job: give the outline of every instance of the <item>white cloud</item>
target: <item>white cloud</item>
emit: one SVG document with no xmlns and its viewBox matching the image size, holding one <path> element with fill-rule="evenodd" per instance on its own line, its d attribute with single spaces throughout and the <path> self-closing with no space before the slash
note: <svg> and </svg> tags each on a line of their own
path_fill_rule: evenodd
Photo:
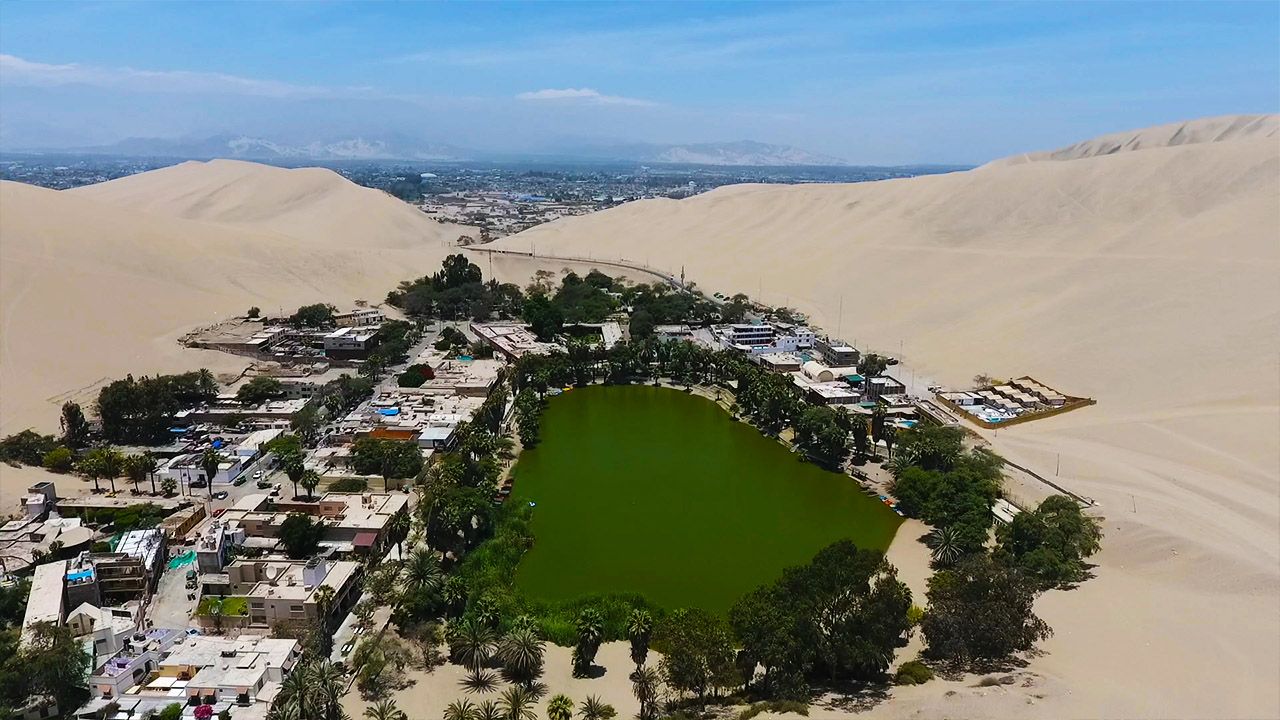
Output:
<svg viewBox="0 0 1280 720">
<path fill-rule="evenodd" d="M 589 88 L 565 88 L 563 89 L 548 89 L 519 93 L 516 98 L 523 101 L 580 102 L 592 104 L 633 106 L 638 107 L 648 107 L 656 105 L 653 101 L 619 96 L 606 95 Z"/>
<path fill-rule="evenodd" d="M 105 67 L 77 64 L 53 64 L 31 61 L 12 55 L 0 54 L 0 85 L 47 87 L 77 84 L 137 91 L 194 93 L 220 93 L 282 98 L 305 98 L 333 96 L 335 89 L 319 86 L 301 85 L 271 80 L 263 80 L 213 72 L 140 70 L 126 67 Z"/>
</svg>

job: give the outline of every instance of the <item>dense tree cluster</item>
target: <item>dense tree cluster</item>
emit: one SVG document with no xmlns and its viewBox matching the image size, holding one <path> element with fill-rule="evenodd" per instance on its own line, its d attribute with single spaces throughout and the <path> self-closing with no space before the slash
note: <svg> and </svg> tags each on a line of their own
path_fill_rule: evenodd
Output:
<svg viewBox="0 0 1280 720">
<path fill-rule="evenodd" d="M 1102 533 L 1099 521 L 1084 514 L 1077 502 L 1066 495 L 1053 495 L 1043 500 L 1037 508 L 1017 514 L 1011 523 L 1000 527 L 997 532 L 996 558 L 1018 568 L 1041 583 L 1044 588 L 1080 582 L 1088 576 L 1085 560 L 1099 550 Z"/>
<path fill-rule="evenodd" d="M 909 628 L 907 616 L 912 594 L 880 552 L 859 549 L 848 541 L 840 541 L 820 551 L 808 565 L 785 570 L 782 578 L 743 597 L 731 610 L 730 617 L 750 667 L 760 664 L 765 670 L 758 689 L 767 696 L 796 698 L 805 697 L 809 683 L 817 680 L 839 682 L 880 678 L 887 668 Z"/>
<path fill-rule="evenodd" d="M 11 463 L 18 463 L 30 465 L 41 465 L 46 455 L 59 447 L 59 440 L 53 435 L 44 435 L 28 429 L 0 439 L 0 461 Z"/>
<path fill-rule="evenodd" d="M 310 556 L 317 550 L 319 542 L 324 538 L 324 523 L 304 513 L 290 513 L 282 523 L 279 532 L 280 541 L 284 546 L 289 557 L 296 559 L 302 559 Z"/>
<path fill-rule="evenodd" d="M 450 320 L 466 319 L 487 320 L 493 317 L 517 317 L 523 304 L 523 294 L 517 285 L 499 283 L 493 280 L 484 283 L 480 268 L 471 262 L 462 254 L 453 254 L 444 260 L 440 271 L 411 281 L 402 282 L 398 289 L 388 294 L 386 301 L 414 316 Z"/>
<path fill-rule="evenodd" d="M 929 606 L 921 625 L 929 656 L 963 663 L 978 660 L 1004 659 L 1015 652 L 1029 649 L 1037 641 L 1048 637 L 1052 631 L 1046 623 L 1034 614 L 1033 605 L 1037 590 L 1036 582 L 1017 569 L 1004 564 L 982 552 L 962 560 L 952 568 L 940 570 L 930 579 L 927 593 Z"/>
<path fill-rule="evenodd" d="M 823 406 L 807 406 L 796 415 L 794 422 L 796 444 L 806 451 L 809 457 L 819 464 L 829 469 L 838 470 L 842 467 L 849 454 L 851 446 L 850 438 L 855 429 L 856 425 L 848 413 Z"/>
<path fill-rule="evenodd" d="M 333 326 L 336 309 L 333 305 L 318 303 L 299 307 L 292 315 L 287 318 L 288 323 L 297 327 L 314 328 L 325 328 Z"/>
<path fill-rule="evenodd" d="M 60 709 L 76 708 L 87 699 L 89 694 L 85 681 L 91 668 L 93 657 L 74 636 L 70 627 L 50 622 L 38 622 L 28 628 L 29 638 L 26 643 L 20 641 L 21 616 L 5 618 L 4 629 L 0 630 L 0 685 L 0 717 L 17 716 L 16 710 L 32 696 L 52 699 Z"/>
<path fill-rule="evenodd" d="M 525 387 L 517 394 L 515 404 L 515 413 L 516 425 L 522 446 L 526 448 L 534 448 L 540 441 L 541 416 L 545 406 L 545 399 L 530 387 Z"/>
<path fill-rule="evenodd" d="M 97 402 L 97 410 L 102 426 L 103 435 L 108 441 L 127 444 L 155 444 L 164 440 L 173 414 L 181 409 L 212 400 L 217 396 L 218 384 L 209 370 L 202 370 L 175 375 L 161 375 L 136 379 L 131 375 L 122 380 L 114 381 L 101 389 Z"/>
<path fill-rule="evenodd" d="M 725 619 L 700 609 L 679 609 L 670 613 L 659 622 L 653 644 L 663 655 L 659 667 L 668 685 L 677 691 L 692 693 L 702 702 L 710 690 L 723 691 L 742 685 L 742 677 L 735 662 L 736 656 L 733 633 Z"/>
<path fill-rule="evenodd" d="M 406 479 L 415 477 L 422 469 L 424 463 L 420 450 L 415 441 L 402 441 L 367 437 L 358 439 L 353 445 L 351 459 L 354 472 L 364 475 L 380 475 L 386 480 Z"/>
<path fill-rule="evenodd" d="M 406 368 L 404 372 L 400 373 L 397 378 L 397 383 L 399 387 L 409 387 L 414 388 L 421 387 L 424 383 L 435 378 L 433 369 L 428 364 L 412 364 Z"/>
<path fill-rule="evenodd" d="M 257 406 L 264 402 L 280 397 L 283 393 L 283 386 L 280 380 L 269 376 L 256 376 L 240 387 L 236 393 L 236 401 L 246 405 Z"/>
<path fill-rule="evenodd" d="M 918 426 L 898 434 L 897 455 L 894 461 L 895 477 L 893 491 L 899 502 L 898 508 L 907 516 L 920 518 L 947 534 L 936 536 L 940 542 L 934 546 L 935 558 L 946 556 L 956 557 L 979 552 L 985 547 L 992 523 L 991 508 L 1000 490 L 1002 460 L 996 455 L 978 450 L 964 451 L 962 432 L 957 428 Z"/>
<path fill-rule="evenodd" d="M 650 337 L 654 326 L 672 324 L 706 325 L 717 322 L 740 322 L 745 312 L 745 305 L 736 305 L 732 302 L 722 307 L 698 294 L 677 291 L 664 283 L 631 285 L 620 289 L 622 304 L 631 307 L 630 334 L 635 339 Z"/>
<path fill-rule="evenodd" d="M 585 279 L 573 272 L 569 272 L 562 280 L 560 287 L 551 299 L 551 304 L 559 311 L 565 323 L 598 323 L 604 320 L 618 308 L 618 301 L 611 293 L 614 287 L 614 279 L 596 270 L 592 270 Z"/>
</svg>

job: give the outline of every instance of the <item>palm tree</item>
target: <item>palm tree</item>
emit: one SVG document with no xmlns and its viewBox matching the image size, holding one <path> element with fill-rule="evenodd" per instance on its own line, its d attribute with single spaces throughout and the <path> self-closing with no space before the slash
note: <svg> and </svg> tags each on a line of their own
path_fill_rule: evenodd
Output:
<svg viewBox="0 0 1280 720">
<path fill-rule="evenodd" d="M 134 495 L 138 493 L 138 484 L 146 478 L 150 471 L 147 455 L 131 455 L 124 459 L 123 466 L 125 474 L 133 484 Z M 149 465 L 154 465 L 154 459 L 152 459 Z"/>
<path fill-rule="evenodd" d="M 273 705 L 273 712 L 279 705 L 282 712 L 287 708 L 291 709 L 295 718 L 307 718 L 312 717 L 312 703 L 310 702 L 311 680 L 308 666 L 302 665 L 295 668 L 283 681 L 276 701 Z"/>
<path fill-rule="evenodd" d="M 394 516 L 390 523 L 390 528 L 391 537 L 395 538 L 399 557 L 404 559 L 403 548 L 403 541 L 408 536 L 410 529 L 410 519 L 407 513 L 402 512 Z"/>
<path fill-rule="evenodd" d="M 437 559 L 429 549 L 419 547 L 413 550 L 408 559 L 405 583 L 407 589 L 411 591 L 425 590 L 430 591 L 438 590 L 443 584 L 444 577 Z"/>
<path fill-rule="evenodd" d="M 528 690 L 518 685 L 513 685 L 504 692 L 498 701 L 497 705 L 502 715 L 503 720 L 537 720 L 537 716 L 533 709 L 534 700 L 530 695 Z"/>
<path fill-rule="evenodd" d="M 94 493 L 100 493 L 101 491 L 99 480 L 101 476 L 101 471 L 100 464 L 91 452 L 77 464 L 77 469 L 94 483 L 95 487 Z"/>
<path fill-rule="evenodd" d="M 476 709 L 473 715 L 473 720 L 503 720 L 503 714 L 501 709 L 497 703 L 491 700 L 488 700 L 481 703 Z"/>
<path fill-rule="evenodd" d="M 574 703 L 572 699 L 565 695 L 561 694 L 557 694 L 549 700 L 546 710 L 548 720 L 571 720 L 574 713 Z"/>
<path fill-rule="evenodd" d="M 948 567 L 954 564 L 962 555 L 962 550 L 959 544 L 960 540 L 958 531 L 953 525 L 940 528 L 936 528 L 929 533 L 926 543 L 931 549 L 932 560 L 941 567 Z"/>
<path fill-rule="evenodd" d="M 640 671 L 646 660 L 653 628 L 653 619 L 648 611 L 638 607 L 632 611 L 627 628 L 627 633 L 631 648 L 631 658 L 636 665 L 636 672 Z"/>
<path fill-rule="evenodd" d="M 447 707 L 443 715 L 443 720 L 473 720 L 476 716 L 476 708 L 469 700 L 463 699 L 450 703 Z"/>
<path fill-rule="evenodd" d="M 138 462 L 145 471 L 152 485 L 152 494 L 155 495 L 157 491 L 156 486 L 155 474 L 158 468 L 158 462 L 155 456 L 149 451 L 145 451 L 140 457 L 143 459 Z"/>
<path fill-rule="evenodd" d="M 345 690 L 345 681 L 342 672 L 334 665 L 326 660 L 313 662 L 310 666 L 308 674 L 311 687 L 310 692 L 315 712 L 323 720 L 342 720 L 344 714 L 340 703 Z"/>
<path fill-rule="evenodd" d="M 660 683 L 658 672 L 652 668 L 645 667 L 635 673 L 633 677 L 633 693 L 640 704 L 640 720 L 652 720 L 656 714 L 656 704 Z"/>
<path fill-rule="evenodd" d="M 323 585 L 315 590 L 314 598 L 320 622 L 327 630 L 329 621 L 329 616 L 333 609 L 333 604 L 335 597 L 335 591 L 333 587 L 329 585 Z"/>
<path fill-rule="evenodd" d="M 207 487 L 210 500 L 213 500 L 213 492 L 212 488 L 214 479 L 218 472 L 223 459 L 222 455 L 212 448 L 209 448 L 204 451 L 199 460 L 199 464 L 207 479 Z"/>
<path fill-rule="evenodd" d="M 503 664 L 504 670 L 512 681 L 522 683 L 528 688 L 541 673 L 544 653 L 544 643 L 532 630 L 521 628 L 509 632 L 499 644 L 498 655 Z"/>
<path fill-rule="evenodd" d="M 280 466 L 292 483 L 294 492 L 293 496 L 296 498 L 298 494 L 298 484 L 302 479 L 305 472 L 304 459 L 300 452 L 292 449 L 288 449 L 280 452 L 279 457 Z"/>
<path fill-rule="evenodd" d="M 307 468 L 303 473 L 300 479 L 299 484 L 308 492 L 308 499 L 312 499 L 314 490 L 320 484 L 320 475 L 315 471 Z"/>
<path fill-rule="evenodd" d="M 573 656 L 574 660 L 573 671 L 575 676 L 584 677 L 588 674 L 603 637 L 603 619 L 596 608 L 586 608 L 579 615 L 576 622 L 577 642 Z"/>
<path fill-rule="evenodd" d="M 579 715 L 582 720 L 610 720 L 615 717 L 617 713 L 613 706 L 605 703 L 597 696 L 593 695 L 589 695 L 581 704 L 579 710 Z"/>
<path fill-rule="evenodd" d="M 407 715 L 397 707 L 394 701 L 389 699 L 383 699 L 378 701 L 375 705 L 365 710 L 363 714 L 369 720 L 407 720 Z M 447 712 L 445 716 L 446 720 L 470 720 L 467 716 L 455 718 L 451 718 Z"/>
<path fill-rule="evenodd" d="M 492 629 L 471 619 L 466 619 L 459 623 L 450 623 L 448 633 L 448 640 L 451 652 L 458 661 L 473 671 L 477 672 L 488 662 L 495 650 L 495 634 Z"/>
</svg>

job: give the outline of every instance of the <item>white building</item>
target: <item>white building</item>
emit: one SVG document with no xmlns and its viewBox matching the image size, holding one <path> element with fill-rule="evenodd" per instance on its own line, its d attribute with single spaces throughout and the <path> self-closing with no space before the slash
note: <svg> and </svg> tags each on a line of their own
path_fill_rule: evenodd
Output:
<svg viewBox="0 0 1280 720">
<path fill-rule="evenodd" d="M 753 355 L 777 353 L 791 353 L 812 348 L 816 336 L 808 327 L 782 323 L 739 323 L 728 325 L 721 325 L 714 328 L 715 333 L 722 347 Z"/>
</svg>

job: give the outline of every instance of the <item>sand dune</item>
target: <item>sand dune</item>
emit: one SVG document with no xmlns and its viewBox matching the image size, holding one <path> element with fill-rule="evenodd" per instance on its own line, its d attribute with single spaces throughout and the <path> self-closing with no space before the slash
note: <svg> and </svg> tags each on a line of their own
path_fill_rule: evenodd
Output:
<svg viewBox="0 0 1280 720">
<path fill-rule="evenodd" d="M 996 166 L 1048 160 L 1071 160 L 1146 149 L 1250 139 L 1275 138 L 1280 131 L 1280 115 L 1233 115 L 1202 119 L 1104 135 L 1057 150 L 1017 155 L 995 161 L 990 164 Z"/>
<path fill-rule="evenodd" d="M 241 369 L 245 360 L 220 353 L 182 349 L 175 340 L 188 329 L 241 313 L 254 304 L 270 311 L 322 300 L 343 306 L 358 298 L 378 301 L 402 279 L 436 269 L 454 239 L 468 228 L 440 225 L 391 196 L 356 186 L 328 170 L 294 171 L 241 162 L 219 161 L 185 164 L 65 193 L 14 183 L 0 183 L 0 306 L 4 315 L 0 343 L 0 434 L 31 427 L 56 430 L 58 406 L 68 398 L 91 404 L 101 383 L 131 372 L 137 374 L 208 367 L 216 370 Z M 7 508 L 23 480 L 0 465 L 6 478 L 0 503 Z"/>
<path fill-rule="evenodd" d="M 681 201 L 644 201 L 535 228 L 499 242 L 500 247 L 563 256 L 626 259 L 686 274 L 706 290 L 746 293 L 813 313 L 818 324 L 861 346 L 902 354 L 916 373 L 961 386 L 979 371 L 1003 377 L 1028 373 L 1068 393 L 1098 398 L 1096 407 L 1004 430 L 992 439 L 1001 452 L 1048 475 L 1060 468 L 1060 482 L 1098 501 L 1108 531 L 1097 579 L 1074 592 L 1047 595 L 1040 606 L 1058 632 L 1032 667 L 1062 691 L 1043 700 L 1024 690 L 1010 701 L 941 699 L 924 689 L 890 712 L 963 715 L 1214 717 L 1280 715 L 1280 337 L 1280 146 L 1276 116 L 1214 119 L 1122 134 L 963 173 L 852 185 L 732 186 Z"/>
<path fill-rule="evenodd" d="M 207 162 L 194 161 L 69 191 L 74 194 L 146 213 L 230 225 L 236 228 L 280 233 L 307 243 L 324 246 L 406 248 L 453 239 L 459 234 L 457 226 L 446 226 L 427 220 L 419 210 L 381 191 L 356 185 L 333 171 L 322 168 L 288 169 L 235 160 L 215 160 Z"/>
</svg>

